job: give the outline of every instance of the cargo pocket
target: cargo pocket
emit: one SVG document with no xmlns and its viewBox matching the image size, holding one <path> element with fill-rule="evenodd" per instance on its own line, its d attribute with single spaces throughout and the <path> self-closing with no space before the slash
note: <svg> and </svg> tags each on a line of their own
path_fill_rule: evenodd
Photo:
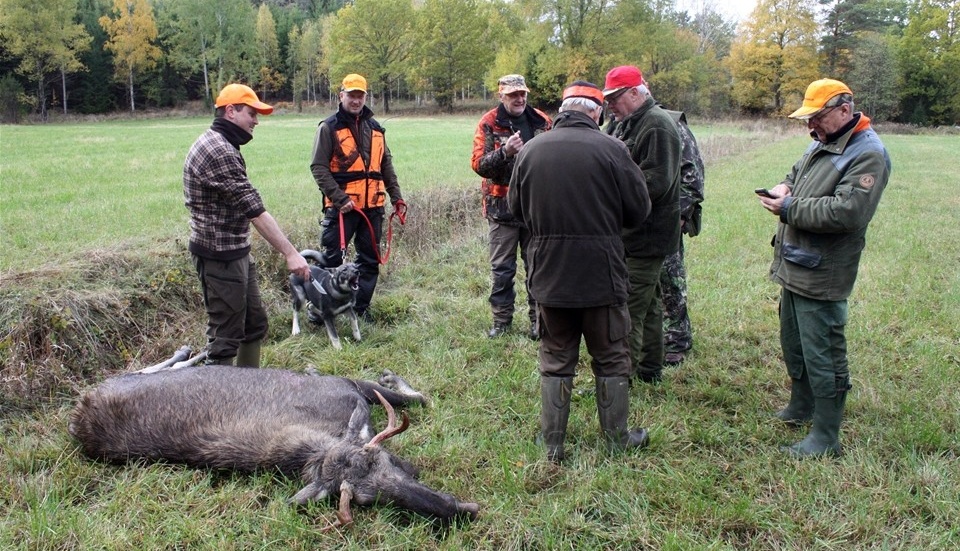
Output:
<svg viewBox="0 0 960 551">
<path fill-rule="evenodd" d="M 788 243 L 783 243 L 782 248 L 782 257 L 786 260 L 794 264 L 811 269 L 818 267 L 823 257 L 819 254 L 807 251 Z"/>
<path fill-rule="evenodd" d="M 246 282 L 239 278 L 233 277 L 226 277 L 220 273 L 212 273 L 209 269 L 205 275 L 211 302 L 218 301 L 224 304 L 230 311 L 235 313 L 241 311 L 245 308 L 247 287 Z"/>
<path fill-rule="evenodd" d="M 630 331 L 631 326 L 631 322 L 628 308 L 625 302 L 617 305 L 609 306 L 608 311 L 609 337 L 611 342 L 617 342 L 627 337 Z"/>
</svg>

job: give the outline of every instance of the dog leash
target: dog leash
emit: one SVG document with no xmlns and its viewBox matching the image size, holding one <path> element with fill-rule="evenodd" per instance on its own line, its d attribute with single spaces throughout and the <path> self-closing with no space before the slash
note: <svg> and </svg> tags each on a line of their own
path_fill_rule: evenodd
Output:
<svg viewBox="0 0 960 551">
<path fill-rule="evenodd" d="M 402 210 L 396 208 L 390 215 L 388 219 L 387 238 L 385 252 L 383 256 L 380 255 L 379 244 L 373 228 L 372 223 L 362 209 L 354 207 L 353 211 L 358 212 L 365 221 L 371 237 L 375 254 L 380 265 L 385 265 L 389 259 L 393 235 L 393 222 L 395 215 L 399 220 L 401 225 L 405 225 L 406 213 L 406 203 L 401 200 L 396 203 L 397 206 L 403 206 Z M 346 259 L 346 250 L 347 246 L 346 242 L 344 224 L 344 214 L 341 210 L 339 213 L 339 227 L 341 252 L 342 258 Z"/>
</svg>

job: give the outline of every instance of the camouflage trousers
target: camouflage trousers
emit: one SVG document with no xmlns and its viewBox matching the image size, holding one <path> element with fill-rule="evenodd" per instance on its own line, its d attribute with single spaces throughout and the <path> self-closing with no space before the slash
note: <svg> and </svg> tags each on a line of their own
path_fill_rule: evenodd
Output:
<svg viewBox="0 0 960 551">
<path fill-rule="evenodd" d="M 692 330 L 687 308 L 687 295 L 686 272 L 684 264 L 684 245 L 681 237 L 679 249 L 675 254 L 666 257 L 660 275 L 660 279 L 663 319 L 664 353 L 671 353 L 686 352 L 692 348 Z"/>
</svg>

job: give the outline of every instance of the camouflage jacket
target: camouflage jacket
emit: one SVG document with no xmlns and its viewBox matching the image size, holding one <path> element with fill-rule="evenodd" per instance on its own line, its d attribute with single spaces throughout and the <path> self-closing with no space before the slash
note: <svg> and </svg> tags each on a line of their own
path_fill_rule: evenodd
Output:
<svg viewBox="0 0 960 551">
<path fill-rule="evenodd" d="M 704 165 L 696 139 L 690 130 L 684 112 L 667 110 L 671 117 L 678 125 L 682 143 L 681 177 L 680 194 L 680 212 L 682 232 L 692 237 L 698 235 L 701 229 L 701 204 L 704 199 L 704 182 L 705 174 Z"/>
</svg>

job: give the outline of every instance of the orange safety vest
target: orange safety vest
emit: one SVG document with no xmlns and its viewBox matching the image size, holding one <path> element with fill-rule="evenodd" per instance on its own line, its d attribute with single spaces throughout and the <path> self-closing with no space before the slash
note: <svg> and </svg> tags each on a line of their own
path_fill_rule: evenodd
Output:
<svg viewBox="0 0 960 551">
<path fill-rule="evenodd" d="M 365 162 L 351 130 L 346 127 L 341 127 L 333 132 L 334 150 L 330 163 L 330 170 L 335 180 L 359 209 L 384 207 L 386 194 L 381 169 L 381 163 L 385 150 L 385 142 L 383 130 L 376 128 L 372 129 L 371 147 L 369 161 Z M 327 208 L 334 206 L 329 198 L 325 198 L 324 203 Z"/>
</svg>

